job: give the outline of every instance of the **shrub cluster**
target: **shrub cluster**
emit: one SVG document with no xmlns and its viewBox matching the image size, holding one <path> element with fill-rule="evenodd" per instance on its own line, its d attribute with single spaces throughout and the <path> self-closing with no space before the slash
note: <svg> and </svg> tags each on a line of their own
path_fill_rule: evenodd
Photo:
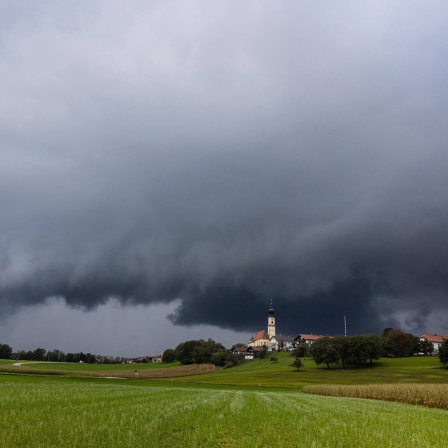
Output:
<svg viewBox="0 0 448 448">
<path fill-rule="evenodd" d="M 212 364 L 221 367 L 230 367 L 244 362 L 244 357 L 241 355 L 235 355 L 230 350 L 226 350 L 224 346 L 209 338 L 207 341 L 202 339 L 186 341 L 181 343 L 174 349 L 169 349 L 165 350 L 162 356 L 163 362 L 167 362 L 180 361 L 182 365 L 199 364 Z"/>
<path fill-rule="evenodd" d="M 349 337 L 337 336 L 332 338 L 328 337 L 323 337 L 314 342 L 309 349 L 310 354 L 314 361 L 317 365 L 324 364 L 330 369 L 330 364 L 336 364 L 341 363 L 344 368 L 349 365 L 359 367 L 368 362 L 372 363 L 381 357 L 383 349 L 381 338 L 373 334 L 368 335 L 350 336 Z"/>
</svg>

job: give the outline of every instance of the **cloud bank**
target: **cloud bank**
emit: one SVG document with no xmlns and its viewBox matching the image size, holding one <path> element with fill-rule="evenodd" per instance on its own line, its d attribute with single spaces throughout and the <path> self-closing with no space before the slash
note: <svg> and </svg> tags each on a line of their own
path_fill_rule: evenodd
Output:
<svg viewBox="0 0 448 448">
<path fill-rule="evenodd" d="M 448 247 L 447 59 L 446 54 L 448 7 L 441 2 L 401 4 L 379 1 L 360 4 L 349 0 L 324 7 L 304 2 L 170 2 L 77 1 L 70 12 L 57 1 L 2 6 L 0 58 L 1 107 L 0 224 L 0 310 L 4 316 L 61 296 L 70 306 L 92 310 L 115 299 L 127 306 L 180 303 L 168 320 L 179 326 L 205 324 L 241 331 L 255 331 L 263 325 L 269 300 L 273 297 L 285 334 L 302 331 L 331 334 L 343 331 L 343 314 L 347 315 L 352 333 L 379 331 L 386 325 L 398 325 L 410 331 L 447 331 Z"/>
</svg>

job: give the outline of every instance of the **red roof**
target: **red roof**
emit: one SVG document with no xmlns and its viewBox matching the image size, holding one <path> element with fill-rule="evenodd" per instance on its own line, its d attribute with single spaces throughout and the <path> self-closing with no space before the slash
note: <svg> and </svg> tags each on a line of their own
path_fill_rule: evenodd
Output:
<svg viewBox="0 0 448 448">
<path fill-rule="evenodd" d="M 315 335 L 311 334 L 298 334 L 295 339 L 295 340 L 302 339 L 308 340 L 315 341 L 321 338 L 322 336 Z"/>
<path fill-rule="evenodd" d="M 429 342 L 436 343 L 441 343 L 445 342 L 443 341 L 448 339 L 448 336 L 433 334 L 424 334 L 420 337 L 425 339 Z"/>
<path fill-rule="evenodd" d="M 269 337 L 266 331 L 267 330 L 261 330 L 259 331 L 258 331 L 252 340 L 252 341 L 261 340 L 259 339 L 264 339 L 269 340 Z"/>
</svg>

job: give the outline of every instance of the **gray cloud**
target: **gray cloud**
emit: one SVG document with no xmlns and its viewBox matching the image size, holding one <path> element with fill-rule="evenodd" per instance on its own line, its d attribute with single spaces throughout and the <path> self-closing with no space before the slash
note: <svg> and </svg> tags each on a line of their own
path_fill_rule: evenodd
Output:
<svg viewBox="0 0 448 448">
<path fill-rule="evenodd" d="M 343 313 L 350 317 L 353 332 L 378 331 L 391 322 L 415 331 L 448 331 L 446 324 L 433 316 L 447 312 L 447 175 L 448 171 L 446 62 L 445 53 L 447 7 L 442 3 L 432 10 L 416 2 L 413 6 L 379 2 L 364 6 L 350 1 L 322 7 L 294 2 L 275 4 L 260 2 L 213 4 L 206 2 L 162 2 L 125 4 L 99 1 L 77 4 L 72 15 L 52 1 L 26 11 L 15 5 L 3 16 L 0 79 L 2 87 L 0 193 L 0 306 L 4 315 L 25 306 L 43 303 L 49 297 L 63 297 L 69 305 L 93 310 L 113 297 L 128 305 L 182 302 L 169 318 L 179 325 L 207 324 L 243 331 L 255 331 L 263 324 L 266 305 L 272 296 L 283 319 L 284 331 L 340 332 Z"/>
</svg>

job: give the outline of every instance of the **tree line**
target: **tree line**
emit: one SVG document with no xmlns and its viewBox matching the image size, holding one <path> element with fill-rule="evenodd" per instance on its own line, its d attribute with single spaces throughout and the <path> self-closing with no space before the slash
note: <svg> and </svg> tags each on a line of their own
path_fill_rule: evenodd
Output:
<svg viewBox="0 0 448 448">
<path fill-rule="evenodd" d="M 15 352 L 9 344 L 0 344 L 0 359 L 14 359 L 22 361 L 39 361 L 62 362 L 84 363 L 95 364 L 109 364 L 122 363 L 126 361 L 127 358 L 98 355 L 80 352 L 76 353 L 64 353 L 63 351 L 56 349 L 47 351 L 46 349 L 40 348 L 28 351 L 22 350 Z"/>
<path fill-rule="evenodd" d="M 348 366 L 355 367 L 360 367 L 367 364 L 372 363 L 382 357 L 403 357 L 417 355 L 423 355 L 428 356 L 433 354 L 434 348 L 432 344 L 426 340 L 422 341 L 417 337 L 394 328 L 386 328 L 381 337 L 373 334 L 350 336 L 322 337 L 309 346 L 306 344 L 301 344 L 294 350 L 293 355 L 297 358 L 308 356 L 312 358 L 317 365 L 325 364 L 329 369 L 331 364 L 341 364 L 343 368 Z M 448 363 L 448 341 L 445 341 L 438 353 L 441 362 L 446 366 Z"/>
<path fill-rule="evenodd" d="M 231 367 L 240 364 L 244 361 L 244 355 L 236 355 L 222 345 L 209 338 L 207 341 L 202 339 L 196 340 L 191 340 L 180 343 L 175 349 L 166 349 L 162 356 L 162 361 L 167 363 L 171 362 L 178 361 L 183 365 L 194 364 L 210 363 L 220 367 Z"/>
</svg>

